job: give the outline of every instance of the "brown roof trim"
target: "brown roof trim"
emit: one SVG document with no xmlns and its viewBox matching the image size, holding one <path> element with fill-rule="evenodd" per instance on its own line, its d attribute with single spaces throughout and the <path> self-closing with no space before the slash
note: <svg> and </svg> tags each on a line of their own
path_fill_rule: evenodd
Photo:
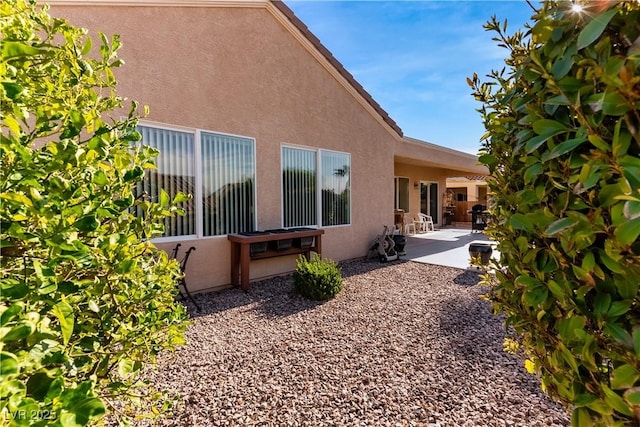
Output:
<svg viewBox="0 0 640 427">
<path fill-rule="evenodd" d="M 321 42 L 282 0 L 270 0 L 273 5 L 289 19 L 289 20 L 304 36 L 350 84 L 393 130 L 401 137 L 403 137 L 403 132 L 397 124 L 388 114 L 355 79 Z"/>
</svg>

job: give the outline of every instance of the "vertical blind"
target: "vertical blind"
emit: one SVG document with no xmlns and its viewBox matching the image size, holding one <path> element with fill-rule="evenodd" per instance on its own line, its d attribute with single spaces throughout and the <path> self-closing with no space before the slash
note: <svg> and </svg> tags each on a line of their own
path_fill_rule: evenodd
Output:
<svg viewBox="0 0 640 427">
<path fill-rule="evenodd" d="M 143 126 L 139 126 L 138 130 L 142 134 L 142 144 L 158 149 L 160 153 L 156 160 L 157 170 L 146 169 L 144 180 L 137 185 L 137 198 L 146 193 L 152 202 L 158 202 L 161 188 L 167 192 L 172 200 L 179 192 L 186 194 L 195 194 L 194 139 L 194 135 L 191 133 Z M 193 201 L 187 201 L 181 205 L 185 212 L 184 216 L 175 215 L 165 219 L 165 228 L 163 237 L 188 235 L 196 234 L 195 223 L 195 211 Z"/>
<path fill-rule="evenodd" d="M 282 169 L 283 207 L 283 227 L 318 226 L 317 213 L 317 175 L 316 170 L 317 166 L 316 151 L 282 147 Z"/>
<path fill-rule="evenodd" d="M 255 218 L 254 193 L 255 169 L 254 161 L 255 157 L 253 140 L 239 137 L 202 132 L 201 139 L 202 175 L 203 199 L 203 236 L 221 235 L 254 230 Z"/>
<path fill-rule="evenodd" d="M 321 163 L 322 171 L 321 178 L 322 184 L 321 188 L 322 194 L 322 225 L 325 226 L 350 224 L 350 157 L 348 154 L 328 151 L 321 151 Z"/>
</svg>

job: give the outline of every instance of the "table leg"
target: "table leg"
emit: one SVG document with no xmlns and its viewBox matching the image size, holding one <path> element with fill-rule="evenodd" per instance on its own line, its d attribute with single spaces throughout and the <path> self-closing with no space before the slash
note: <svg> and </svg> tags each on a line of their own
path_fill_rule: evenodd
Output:
<svg viewBox="0 0 640 427">
<path fill-rule="evenodd" d="M 240 262 L 240 244 L 235 242 L 231 242 L 231 285 L 234 287 L 238 287 L 240 283 L 240 270 L 239 266 Z"/>
<path fill-rule="evenodd" d="M 250 285 L 249 282 L 249 277 L 250 253 L 250 244 L 240 244 L 240 269 L 241 289 L 248 290 Z"/>
</svg>

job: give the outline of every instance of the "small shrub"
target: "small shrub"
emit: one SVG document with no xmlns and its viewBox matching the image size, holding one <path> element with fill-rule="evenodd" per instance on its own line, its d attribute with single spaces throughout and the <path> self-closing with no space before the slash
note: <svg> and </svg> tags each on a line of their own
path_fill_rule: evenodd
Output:
<svg viewBox="0 0 640 427">
<path fill-rule="evenodd" d="M 302 295 L 307 298 L 315 300 L 327 300 L 333 298 L 342 290 L 343 286 L 341 272 L 337 265 L 337 263 L 331 260 L 324 260 L 318 255 L 314 253 L 309 261 L 304 256 L 300 256 L 297 261 L 297 266 L 293 276 L 295 290 Z"/>
</svg>

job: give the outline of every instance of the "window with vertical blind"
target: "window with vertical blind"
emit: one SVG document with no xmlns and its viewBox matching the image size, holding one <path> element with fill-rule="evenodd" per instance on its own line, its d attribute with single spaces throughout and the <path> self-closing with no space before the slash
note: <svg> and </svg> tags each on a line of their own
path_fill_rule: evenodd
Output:
<svg viewBox="0 0 640 427">
<path fill-rule="evenodd" d="M 193 199 L 180 206 L 185 210 L 185 215 L 172 218 L 166 220 L 164 237 L 201 237 L 222 235 L 254 230 L 256 221 L 255 206 L 255 139 L 198 130 L 179 130 L 142 124 L 137 127 L 142 136 L 141 143 L 158 149 L 160 153 L 156 160 L 157 170 L 147 170 L 143 181 L 138 185 L 138 194 L 146 193 L 154 202 L 158 200 L 160 189 L 164 189 L 172 199 L 179 192 L 192 195 Z"/>
<path fill-rule="evenodd" d="M 201 150 L 203 201 L 203 236 L 210 236 L 227 234 L 253 230 L 255 220 L 254 197 L 254 185 L 255 157 L 253 140 L 249 139 L 206 132 L 201 132 Z"/>
<path fill-rule="evenodd" d="M 159 200 L 160 189 L 164 189 L 172 199 L 180 192 L 187 194 L 195 194 L 195 186 L 196 178 L 194 156 L 194 134 L 186 132 L 142 126 L 137 127 L 142 136 L 142 143 L 159 150 L 161 154 L 156 159 L 157 169 L 145 169 L 145 179 L 137 185 L 138 196 L 145 194 L 155 203 Z M 193 200 L 189 200 L 181 205 L 185 212 L 184 216 L 176 215 L 170 218 L 166 218 L 164 226 L 165 231 L 164 236 L 183 236 L 196 234 L 196 216 Z"/>
<path fill-rule="evenodd" d="M 317 213 L 317 176 L 316 172 L 317 156 L 316 151 L 283 147 L 282 151 L 283 209 L 283 227 L 298 227 L 318 224 Z"/>
<path fill-rule="evenodd" d="M 329 226 L 350 224 L 351 205 L 350 200 L 350 154 L 325 150 L 317 150 L 294 147 L 282 147 L 282 191 L 283 227 L 318 226 Z"/>
</svg>

